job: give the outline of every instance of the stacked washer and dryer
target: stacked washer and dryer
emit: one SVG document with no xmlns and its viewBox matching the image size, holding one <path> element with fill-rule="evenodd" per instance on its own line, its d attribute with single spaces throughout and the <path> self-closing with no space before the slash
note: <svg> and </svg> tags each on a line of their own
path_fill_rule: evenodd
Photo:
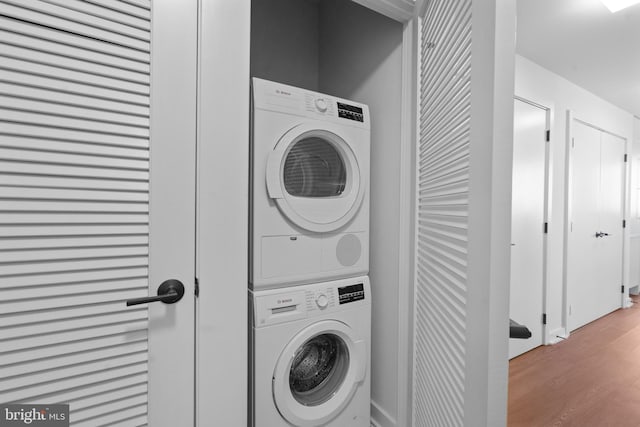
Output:
<svg viewBox="0 0 640 427">
<path fill-rule="evenodd" d="M 249 299 L 250 303 L 250 425 L 256 427 L 305 426 L 355 427 L 370 426 L 371 293 L 368 279 L 370 119 L 366 105 L 282 84 L 254 78 L 252 84 L 251 190 Z"/>
</svg>

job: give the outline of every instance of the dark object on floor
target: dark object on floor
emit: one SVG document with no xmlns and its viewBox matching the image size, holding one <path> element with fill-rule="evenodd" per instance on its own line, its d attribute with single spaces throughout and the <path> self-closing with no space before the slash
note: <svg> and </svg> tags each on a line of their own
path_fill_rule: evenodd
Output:
<svg viewBox="0 0 640 427">
<path fill-rule="evenodd" d="M 518 323 L 511 319 L 510 320 L 510 332 L 509 337 L 512 338 L 523 339 L 527 339 L 532 336 L 531 331 L 525 326 Z"/>
</svg>

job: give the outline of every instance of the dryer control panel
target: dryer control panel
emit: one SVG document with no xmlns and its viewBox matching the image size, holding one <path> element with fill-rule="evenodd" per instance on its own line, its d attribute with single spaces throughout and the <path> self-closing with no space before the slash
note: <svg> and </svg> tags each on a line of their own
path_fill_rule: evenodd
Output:
<svg viewBox="0 0 640 427">
<path fill-rule="evenodd" d="M 252 89 L 254 109 L 282 112 L 290 115 L 294 114 L 315 119 L 325 120 L 346 125 L 369 129 L 369 111 L 367 105 L 329 95 L 253 77 L 252 79 L 253 91 Z"/>
</svg>

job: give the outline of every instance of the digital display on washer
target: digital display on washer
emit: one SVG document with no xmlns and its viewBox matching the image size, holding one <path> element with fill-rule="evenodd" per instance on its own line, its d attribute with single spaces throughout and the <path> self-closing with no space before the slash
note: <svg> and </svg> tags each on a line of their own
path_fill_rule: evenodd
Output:
<svg viewBox="0 0 640 427">
<path fill-rule="evenodd" d="M 339 300 L 339 304 L 343 304 L 365 299 L 364 291 L 364 287 L 362 283 L 358 283 L 360 284 L 356 284 L 338 288 Z"/>
<path fill-rule="evenodd" d="M 338 108 L 338 115 L 339 117 L 356 121 L 363 122 L 363 109 L 359 107 L 346 104 L 338 102 L 337 104 Z"/>
</svg>

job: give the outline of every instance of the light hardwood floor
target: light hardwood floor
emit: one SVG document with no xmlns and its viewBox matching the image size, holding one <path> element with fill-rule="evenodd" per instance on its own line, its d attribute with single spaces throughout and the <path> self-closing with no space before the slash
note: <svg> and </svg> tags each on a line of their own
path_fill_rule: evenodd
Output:
<svg viewBox="0 0 640 427">
<path fill-rule="evenodd" d="M 562 426 L 591 427 L 623 427 L 640 426 L 640 299 L 634 297 L 635 304 L 630 308 L 616 311 L 573 332 L 568 340 L 552 346 L 542 346 L 511 360 L 509 364 L 509 384 L 508 427 Z"/>
</svg>

